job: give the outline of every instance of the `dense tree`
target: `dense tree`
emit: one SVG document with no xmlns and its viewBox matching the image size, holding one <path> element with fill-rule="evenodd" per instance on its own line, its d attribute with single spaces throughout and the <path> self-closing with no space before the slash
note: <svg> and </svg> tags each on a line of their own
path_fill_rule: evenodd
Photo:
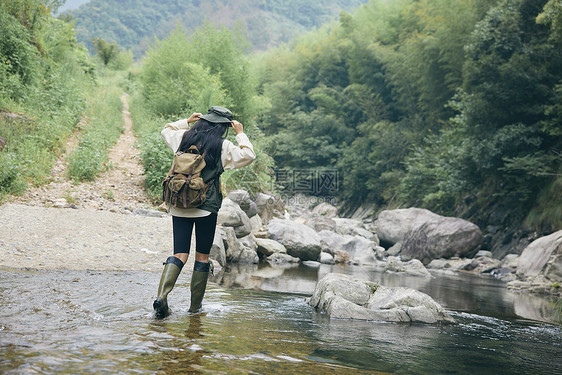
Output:
<svg viewBox="0 0 562 375">
<path fill-rule="evenodd" d="M 343 178 L 339 194 L 351 209 L 364 202 L 373 202 L 381 209 L 388 206 L 419 205 L 446 214 L 469 217 L 485 227 L 489 223 L 508 225 L 524 222 L 543 232 L 562 226 L 562 198 L 559 193 L 562 143 L 562 72 L 559 0 L 476 1 L 458 0 L 406 0 L 398 2 L 372 1 L 353 14 L 342 13 L 339 21 L 298 39 L 290 46 L 269 52 L 259 65 L 260 88 L 272 105 L 262 117 L 264 132 L 273 139 L 272 153 L 281 168 L 337 168 Z M 548 198 L 560 203 L 548 208 Z"/>
</svg>

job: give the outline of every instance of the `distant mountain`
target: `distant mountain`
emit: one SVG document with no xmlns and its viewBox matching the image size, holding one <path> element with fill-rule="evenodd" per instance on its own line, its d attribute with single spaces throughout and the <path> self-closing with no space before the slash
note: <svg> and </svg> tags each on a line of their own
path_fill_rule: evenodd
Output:
<svg viewBox="0 0 562 375">
<path fill-rule="evenodd" d="M 79 8 L 80 6 L 89 2 L 91 0 L 66 0 L 63 5 L 60 6 L 57 11 L 57 14 L 59 14 L 66 11 Z"/>
<path fill-rule="evenodd" d="M 238 23 L 247 30 L 247 38 L 252 44 L 253 50 L 264 50 L 289 40 L 297 34 L 318 26 L 337 17 L 341 10 L 351 10 L 369 0 L 186 0 L 92 0 L 76 9 L 67 11 L 76 21 L 77 38 L 91 48 L 91 39 L 95 37 L 118 43 L 121 47 L 132 50 L 137 57 L 143 54 L 155 37 L 164 38 L 179 23 L 188 30 L 197 28 L 206 20 L 216 24 L 231 27 Z"/>
</svg>

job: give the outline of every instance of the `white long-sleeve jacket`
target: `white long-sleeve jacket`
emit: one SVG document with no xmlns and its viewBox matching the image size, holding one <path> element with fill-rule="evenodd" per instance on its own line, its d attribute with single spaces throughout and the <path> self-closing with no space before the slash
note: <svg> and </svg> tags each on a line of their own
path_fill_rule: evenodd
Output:
<svg viewBox="0 0 562 375">
<path fill-rule="evenodd" d="M 239 133 L 235 138 L 238 146 L 226 139 L 222 142 L 221 157 L 221 161 L 224 169 L 234 169 L 243 167 L 252 163 L 256 157 L 252 144 L 245 133 Z M 171 150 L 175 153 L 179 148 L 183 135 L 190 127 L 186 118 L 175 122 L 166 124 L 161 133 L 164 140 Z M 173 216 L 190 217 L 201 217 L 209 215 L 211 212 L 196 208 L 184 209 L 172 207 L 170 211 Z"/>
</svg>

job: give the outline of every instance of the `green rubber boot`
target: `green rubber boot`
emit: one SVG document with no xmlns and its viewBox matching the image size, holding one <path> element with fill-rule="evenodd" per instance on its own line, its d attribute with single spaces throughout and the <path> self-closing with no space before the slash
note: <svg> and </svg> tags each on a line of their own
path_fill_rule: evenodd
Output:
<svg viewBox="0 0 562 375">
<path fill-rule="evenodd" d="M 191 286 L 191 302 L 189 312 L 194 313 L 199 312 L 202 306 L 202 302 L 205 292 L 208 278 L 209 274 L 213 272 L 213 267 L 211 262 L 206 263 L 195 261 L 194 270 L 192 275 Z"/>
<path fill-rule="evenodd" d="M 167 300 L 167 296 L 172 290 L 184 264 L 180 259 L 174 256 L 169 256 L 164 264 L 164 269 L 160 281 L 157 299 L 153 302 L 153 306 L 156 318 L 162 319 L 169 315 L 169 310 Z"/>
</svg>

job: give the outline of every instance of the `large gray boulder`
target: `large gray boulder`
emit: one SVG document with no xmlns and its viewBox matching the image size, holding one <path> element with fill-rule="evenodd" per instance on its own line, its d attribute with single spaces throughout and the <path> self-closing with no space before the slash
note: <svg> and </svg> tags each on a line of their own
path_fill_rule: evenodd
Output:
<svg viewBox="0 0 562 375">
<path fill-rule="evenodd" d="M 376 222 L 375 221 L 376 232 L 380 240 L 389 244 L 393 244 L 404 241 L 406 233 L 426 222 L 440 217 L 440 216 L 426 209 L 414 208 L 386 210 L 379 213 Z"/>
<path fill-rule="evenodd" d="M 562 283 L 562 229 L 549 235 L 539 238 L 526 247 L 519 258 L 518 263 L 517 274 L 518 278 L 523 279 L 533 278 L 542 274 L 548 281 Z"/>
<path fill-rule="evenodd" d="M 238 240 L 240 251 L 237 257 L 233 257 L 232 262 L 244 263 L 257 264 L 259 261 L 259 257 L 257 251 L 258 246 L 254 236 L 250 234 L 250 235 L 243 237 Z"/>
<path fill-rule="evenodd" d="M 305 225 L 290 220 L 274 219 L 268 223 L 267 227 L 268 237 L 283 244 L 287 250 L 287 253 L 304 261 L 309 260 L 319 261 L 321 249 L 320 238 L 316 232 L 311 228 Z"/>
<path fill-rule="evenodd" d="M 221 208 L 218 213 L 217 224 L 222 226 L 234 228 L 237 237 L 240 238 L 247 236 L 251 233 L 252 227 L 250 220 L 246 213 L 241 209 L 239 205 L 230 199 L 226 197 L 222 202 Z"/>
<path fill-rule="evenodd" d="M 425 265 L 430 263 L 433 259 L 457 257 L 466 258 L 472 258 L 478 251 L 482 242 L 482 233 L 476 225 L 463 219 L 438 216 L 438 217 L 413 228 L 406 234 L 401 251 L 401 256 L 402 260 L 419 259 Z"/>
<path fill-rule="evenodd" d="M 454 322 L 448 313 L 428 295 L 409 288 L 390 288 L 378 285 L 372 282 L 357 280 L 347 275 L 331 273 L 324 276 L 317 284 L 313 294 L 307 303 L 325 313 L 331 318 L 399 322 L 421 322 L 425 323 Z"/>
</svg>

